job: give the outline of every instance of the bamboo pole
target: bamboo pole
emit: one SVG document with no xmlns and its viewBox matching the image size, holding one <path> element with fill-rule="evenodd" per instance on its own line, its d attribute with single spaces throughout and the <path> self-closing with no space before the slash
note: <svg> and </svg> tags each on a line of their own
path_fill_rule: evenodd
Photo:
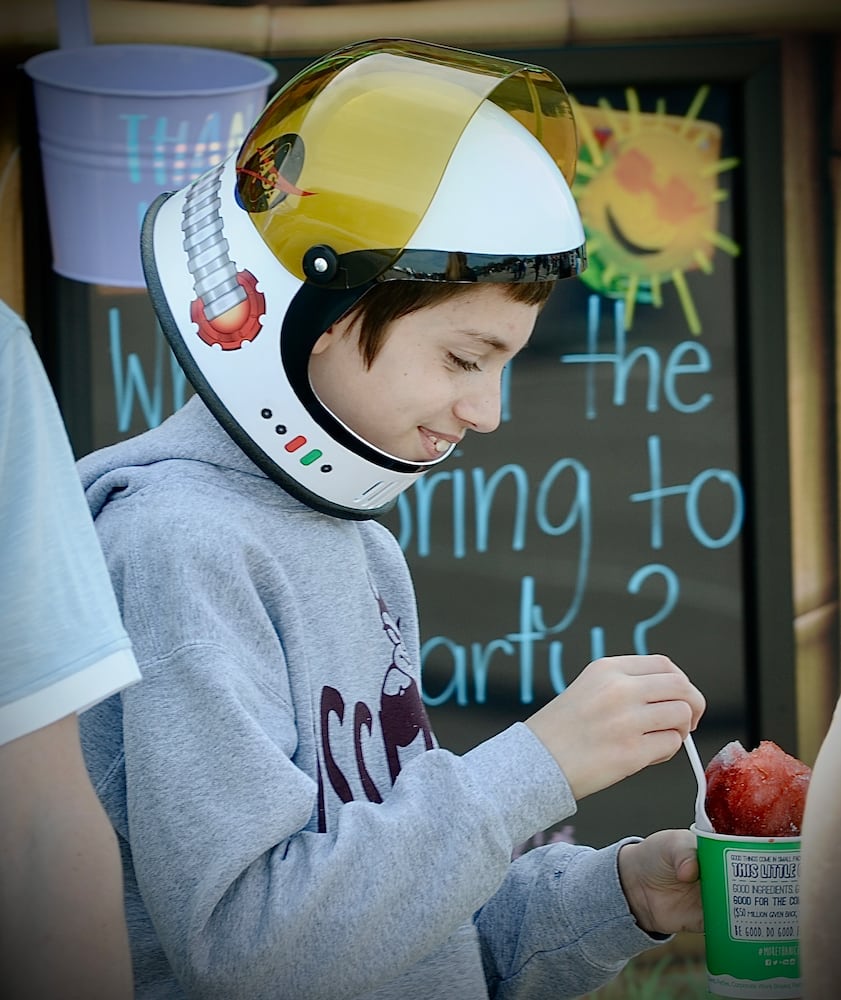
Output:
<svg viewBox="0 0 841 1000">
<path fill-rule="evenodd" d="M 330 49 L 360 39 L 387 36 L 421 38 L 428 41 L 481 49 L 530 47 L 536 45 L 555 47 L 565 44 L 569 37 L 569 6 L 561 0 L 416 0 L 408 3 L 375 4 L 344 4 L 326 7 L 275 7 L 272 13 L 271 32 L 268 44 L 271 51 L 287 54 L 306 54 Z"/>
<path fill-rule="evenodd" d="M 665 38 L 712 37 L 724 34 L 784 34 L 790 32 L 831 32 L 841 26 L 841 4 L 836 0 L 710 0 L 682 0 L 675 2 L 660 0 L 568 0 L 570 27 L 568 42 L 640 41 Z"/>
<path fill-rule="evenodd" d="M 786 311 L 789 399 L 789 447 L 794 611 L 795 615 L 798 756 L 812 762 L 831 718 L 836 684 L 838 653 L 838 594 L 837 555 L 834 544 L 836 524 L 831 385 L 832 335 L 825 307 L 823 240 L 824 224 L 822 193 L 816 179 L 822 174 L 817 120 L 813 110 L 818 104 L 812 49 L 806 38 L 788 37 L 782 46 Z"/>
<path fill-rule="evenodd" d="M 830 160 L 829 164 L 833 239 L 832 248 L 834 263 L 833 275 L 834 293 L 834 336 L 836 369 L 835 376 L 835 439 L 836 485 L 841 475 L 841 403 L 841 35 L 835 39 L 832 65 L 833 69 L 831 80 L 832 89 L 830 129 Z M 830 675 L 835 684 L 830 696 L 830 702 L 836 701 L 841 691 L 841 666 L 838 657 L 830 667 Z M 841 493 L 836 486 L 836 525 L 841 525 Z M 841 651 L 841 631 L 836 635 L 837 648 Z M 837 565 L 841 567 L 841 549 L 836 553 Z M 841 529 L 836 541 L 841 546 Z M 841 624 L 837 622 L 836 628 L 841 630 Z"/>
<path fill-rule="evenodd" d="M 266 57 L 303 54 L 319 54 L 345 42 L 367 37 L 404 36 L 482 48 L 559 46 L 565 44 L 797 32 L 829 32 L 841 30 L 841 4 L 836 0 L 745 0 L 681 0 L 681 4 L 652 0 L 416 0 L 404 3 L 360 3 L 310 6 L 257 4 L 246 6 L 162 2 L 158 0 L 90 0 L 91 27 L 98 44 L 127 42 L 185 44 L 220 47 Z M 54 0 L 30 0 L 20 4 L 3 4 L 0 13 L 0 47 L 4 49 L 38 50 L 56 47 L 58 38 Z"/>
</svg>

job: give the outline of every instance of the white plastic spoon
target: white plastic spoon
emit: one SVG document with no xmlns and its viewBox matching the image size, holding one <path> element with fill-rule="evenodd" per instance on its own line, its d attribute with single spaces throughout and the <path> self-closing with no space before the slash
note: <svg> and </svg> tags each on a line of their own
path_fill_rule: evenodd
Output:
<svg viewBox="0 0 841 1000">
<path fill-rule="evenodd" d="M 695 807 L 695 822 L 697 829 L 707 832 L 713 832 L 713 827 L 707 815 L 705 807 L 706 791 L 706 781 L 705 770 L 691 734 L 683 742 L 696 778 L 697 788 Z"/>
</svg>

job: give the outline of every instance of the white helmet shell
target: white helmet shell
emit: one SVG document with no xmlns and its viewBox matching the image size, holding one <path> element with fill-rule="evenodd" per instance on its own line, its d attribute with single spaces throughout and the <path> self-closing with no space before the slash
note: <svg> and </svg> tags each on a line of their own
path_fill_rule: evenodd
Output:
<svg viewBox="0 0 841 1000">
<path fill-rule="evenodd" d="M 239 151 L 176 194 L 160 196 L 146 215 L 141 250 L 147 282 L 163 330 L 193 386 L 229 434 L 268 475 L 312 508 L 340 517 L 360 519 L 380 515 L 392 507 L 398 495 L 447 454 L 431 462 L 412 462 L 380 451 L 338 420 L 315 396 L 306 373 L 310 352 L 317 338 L 376 283 L 389 280 L 494 281 L 554 280 L 579 273 L 586 265 L 583 228 L 570 189 L 577 147 L 570 103 L 560 82 L 544 69 L 417 42 L 390 40 L 361 43 L 330 55 L 299 75 L 270 102 Z"/>
</svg>

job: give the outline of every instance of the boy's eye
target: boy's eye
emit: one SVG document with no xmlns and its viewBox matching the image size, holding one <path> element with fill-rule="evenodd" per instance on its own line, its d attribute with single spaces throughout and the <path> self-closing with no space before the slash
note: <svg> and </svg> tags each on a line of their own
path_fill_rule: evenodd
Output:
<svg viewBox="0 0 841 1000">
<path fill-rule="evenodd" d="M 464 371 L 475 372 L 480 370 L 479 365 L 472 361 L 460 357 L 448 351 L 448 358 L 451 363 Z"/>
</svg>

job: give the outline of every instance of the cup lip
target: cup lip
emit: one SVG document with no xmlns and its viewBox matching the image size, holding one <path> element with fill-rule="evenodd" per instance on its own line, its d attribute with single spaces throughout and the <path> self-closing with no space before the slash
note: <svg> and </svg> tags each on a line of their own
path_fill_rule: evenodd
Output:
<svg viewBox="0 0 841 1000">
<path fill-rule="evenodd" d="M 713 831 L 706 831 L 699 829 L 693 821 L 689 828 L 698 837 L 714 840 L 727 841 L 739 844 L 756 845 L 781 844 L 798 844 L 801 840 L 801 835 L 785 837 L 760 837 L 718 833 Z"/>
<path fill-rule="evenodd" d="M 247 53 L 209 47 L 161 43 L 108 43 L 46 50 L 29 57 L 21 66 L 37 85 L 58 90 L 103 97 L 143 99 L 204 98 L 236 95 L 272 85 L 278 77 L 278 69 L 266 60 Z M 141 85 L 127 81 L 121 71 L 121 60 L 128 62 L 138 57 L 150 66 L 150 72 L 158 71 L 153 84 Z M 180 68 L 187 63 L 194 70 L 199 63 L 204 67 L 205 79 L 198 84 L 192 76 L 184 81 L 179 80 Z M 224 69 L 236 69 L 236 78 L 229 82 L 213 83 L 213 74 Z M 102 74 L 116 68 L 116 76 L 103 78 Z M 170 74 L 169 62 L 174 68 Z"/>
</svg>

